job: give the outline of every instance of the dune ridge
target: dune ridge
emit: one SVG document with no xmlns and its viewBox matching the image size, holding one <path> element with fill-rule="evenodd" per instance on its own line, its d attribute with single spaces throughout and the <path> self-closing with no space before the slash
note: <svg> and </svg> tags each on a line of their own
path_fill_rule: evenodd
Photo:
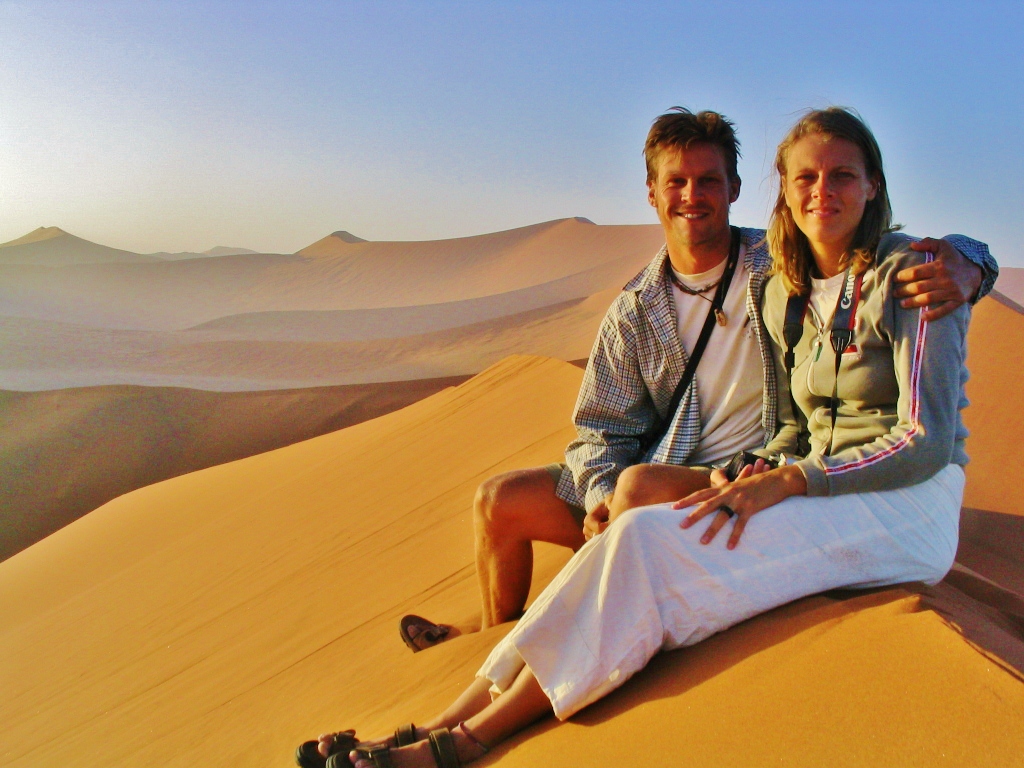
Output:
<svg viewBox="0 0 1024 768">
<path fill-rule="evenodd" d="M 557 460 L 572 431 L 569 415 L 582 372 L 559 361 L 515 356 L 463 384 L 375 420 L 260 455 L 175 478 L 126 494 L 0 565 L 0 668 L 3 673 L 0 766 L 37 766 L 53 747 L 40 733 L 59 732 L 81 766 L 180 764 L 252 765 L 287 764 L 296 743 L 321 731 L 354 726 L 361 733 L 387 733 L 398 722 L 421 719 L 454 694 L 509 625 L 478 634 L 469 503 L 476 483 L 499 470 Z M 497 749 L 479 764 L 521 766 L 544 764 L 613 765 L 635 758 L 639 744 L 652 764 L 711 766 L 749 764 L 1010 765 L 1024 752 L 1024 676 L 956 628 L 957 606 L 945 617 L 930 607 L 928 593 L 896 589 L 811 597 L 751 620 L 690 649 L 662 655 L 620 690 L 561 727 L 545 722 Z M 454 621 L 467 633 L 431 651 L 411 656 L 395 635 L 396 618 L 409 610 Z M 538 546 L 534 593 L 565 560 L 566 552 Z M 961 592 L 960 600 L 981 615 L 996 608 Z"/>
</svg>

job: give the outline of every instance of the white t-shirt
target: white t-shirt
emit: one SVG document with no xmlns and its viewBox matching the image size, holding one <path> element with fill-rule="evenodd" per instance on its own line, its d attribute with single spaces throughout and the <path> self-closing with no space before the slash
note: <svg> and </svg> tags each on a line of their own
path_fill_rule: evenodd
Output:
<svg viewBox="0 0 1024 768">
<path fill-rule="evenodd" d="M 689 460 L 696 465 L 726 460 L 739 451 L 763 446 L 764 434 L 761 421 L 763 382 L 763 366 L 754 328 L 747 316 L 745 306 L 749 273 L 745 267 L 742 250 L 723 308 L 727 318 L 726 326 L 715 325 L 695 375 L 702 428 L 699 444 Z M 695 346 L 715 293 L 714 288 L 704 294 L 709 300 L 683 292 L 673 282 L 672 289 L 680 338 L 685 349 L 690 352 Z M 724 274 L 726 261 L 710 270 L 696 275 L 685 275 L 673 270 L 677 278 L 689 288 L 698 289 L 714 282 Z"/>
<path fill-rule="evenodd" d="M 822 279 L 812 278 L 809 307 L 812 311 L 812 317 L 816 325 L 820 329 L 831 323 L 840 293 L 843 288 L 846 276 L 844 271 L 832 277 Z"/>
</svg>

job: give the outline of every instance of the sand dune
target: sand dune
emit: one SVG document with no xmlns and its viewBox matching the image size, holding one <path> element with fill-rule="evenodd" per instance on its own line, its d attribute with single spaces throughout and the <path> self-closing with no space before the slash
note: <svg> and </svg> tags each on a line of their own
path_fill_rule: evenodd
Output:
<svg viewBox="0 0 1024 768">
<path fill-rule="evenodd" d="M 594 270 L 604 270 L 610 282 L 600 286 L 621 285 L 648 261 L 663 241 L 659 226 L 601 226 L 565 220 L 501 233 L 443 241 L 345 244 L 352 254 L 324 256 L 258 254 L 138 264 L 103 264 L 50 268 L 21 265 L 0 266 L 0 314 L 108 328 L 143 330 L 178 330 L 230 315 L 258 312 L 348 310 L 444 303 L 504 294 L 557 281 Z"/>
<path fill-rule="evenodd" d="M 508 626 L 462 636 L 429 652 L 411 656 L 395 635 L 396 619 L 409 610 L 456 620 L 468 631 L 477 619 L 469 504 L 476 483 L 498 470 L 556 460 L 571 433 L 569 414 L 580 379 L 579 370 L 552 360 L 513 357 L 466 383 L 381 418 L 272 452 L 172 479 L 122 496 L 0 565 L 0 707 L 0 766 L 33 766 L 73 756 L 76 765 L 287 765 L 295 743 L 323 730 L 353 726 L 363 733 L 386 732 L 400 721 L 421 719 L 453 695 Z M 1024 677 L 973 636 L 964 637 L 949 619 L 982 617 L 984 631 L 1013 625 L 1003 589 L 986 601 L 945 584 L 946 595 L 894 588 L 869 594 L 818 596 L 783 607 L 684 651 L 663 655 L 619 691 L 565 725 L 539 724 L 480 763 L 514 766 L 628 764 L 639 756 L 653 765 L 1012 765 L 1024 754 Z M 535 589 L 560 565 L 566 554 L 541 546 Z M 1010 486 L 1003 472 L 980 480 Z M 1024 643 L 1022 625 L 1008 642 Z"/>
<path fill-rule="evenodd" d="M 27 264 L 0 265 L 0 388 L 28 391 L 120 384 L 184 387 L 219 391 L 261 390 L 406 380 L 475 373 L 511 353 L 536 353 L 573 361 L 587 356 L 600 318 L 615 291 L 644 266 L 661 242 L 658 226 L 599 226 L 577 218 L 469 238 L 423 242 L 366 242 L 341 231 L 295 255 L 243 254 L 138 264 L 104 263 L 56 267 Z"/>
<path fill-rule="evenodd" d="M 88 241 L 70 234 L 56 227 L 41 227 L 20 238 L 0 244 L 0 265 L 28 265 L 57 266 L 108 263 L 144 263 L 157 261 L 155 257 L 112 248 Z"/>
<path fill-rule="evenodd" d="M 1011 300 L 1019 308 L 1024 308 L 1024 268 L 1018 268 L 1002 267 L 995 288 L 996 292 Z"/>
<path fill-rule="evenodd" d="M 1020 399 L 1021 385 L 1009 363 L 1018 357 L 1024 349 L 1024 315 L 990 298 L 985 298 L 974 308 L 968 338 L 968 367 L 971 374 L 966 389 L 971 405 L 964 413 L 964 421 L 970 433 L 967 446 L 971 461 L 966 470 L 968 482 L 964 506 L 1024 515 L 1024 495 L 1001 476 L 1013 472 L 1007 468 L 1015 465 L 1010 458 L 1021 454 L 1019 435 L 1024 434 L 1024 417 L 1014 404 Z"/>
<path fill-rule="evenodd" d="M 218 257 L 232 255 L 257 255 L 259 252 L 243 248 L 220 246 L 216 246 L 203 252 L 155 252 L 157 253 L 147 254 L 164 260 L 181 260 L 197 258 Z"/>
<path fill-rule="evenodd" d="M 0 362 L 0 389 L 35 390 L 117 383 L 153 386 L 179 386 L 220 391 L 288 388 L 417 379 L 475 373 L 509 354 L 529 352 L 570 360 L 588 357 L 600 321 L 617 288 L 586 298 L 445 330 L 390 339 L 327 342 L 236 339 L 234 329 L 163 333 L 104 330 L 22 318 L 0 318 L 0 340 L 6 352 Z"/>
<path fill-rule="evenodd" d="M 232 315 L 195 326 L 187 331 L 216 331 L 219 338 L 259 340 L 323 341 L 345 341 L 395 338 L 463 326 L 584 298 L 622 284 L 633 274 L 623 275 L 624 269 L 632 269 L 634 264 L 615 261 L 561 279 L 514 291 L 461 301 L 408 306 L 350 310 L 271 312 Z"/>
<path fill-rule="evenodd" d="M 221 393 L 175 388 L 111 386 L 32 393 L 0 391 L 0 561 L 16 553 L 117 496 L 164 479 L 268 451 L 386 414 L 462 381 L 464 377 L 379 384 L 237 393 Z"/>
</svg>

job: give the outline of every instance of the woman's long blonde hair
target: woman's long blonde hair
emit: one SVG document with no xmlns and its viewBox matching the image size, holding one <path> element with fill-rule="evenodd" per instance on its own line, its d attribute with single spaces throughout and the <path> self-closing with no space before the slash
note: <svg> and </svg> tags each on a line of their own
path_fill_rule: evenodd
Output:
<svg viewBox="0 0 1024 768">
<path fill-rule="evenodd" d="M 876 250 L 882 235 L 900 228 L 892 223 L 892 214 L 879 146 L 863 120 L 848 108 L 835 106 L 805 113 L 778 146 L 775 165 L 779 185 L 778 194 L 767 233 L 769 248 L 773 258 L 773 272 L 781 275 L 790 295 L 802 295 L 809 292 L 811 275 L 815 264 L 808 240 L 796 225 L 785 199 L 786 162 L 789 149 L 808 134 L 848 140 L 861 149 L 868 177 L 878 185 L 874 199 L 867 201 L 863 215 L 852 242 L 850 252 L 844 256 L 841 268 L 852 267 L 854 273 L 863 272 L 874 263 Z"/>
</svg>

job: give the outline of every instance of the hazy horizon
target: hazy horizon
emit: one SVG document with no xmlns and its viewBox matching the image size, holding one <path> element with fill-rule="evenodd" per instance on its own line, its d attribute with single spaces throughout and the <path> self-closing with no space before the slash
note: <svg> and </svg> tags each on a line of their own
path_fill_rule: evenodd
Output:
<svg viewBox="0 0 1024 768">
<path fill-rule="evenodd" d="M 1018 4 L 858 4 L 855 8 L 791 2 L 753 8 L 741 3 L 714 6 L 514 3 L 482 7 L 466 3 L 303 3 L 283 5 L 229 3 L 1 2 L 0 12 L 0 199 L 0 242 L 16 239 L 41 226 L 54 226 L 93 242 L 138 253 L 205 251 L 217 245 L 289 254 L 339 229 L 370 240 L 428 240 L 475 235 L 579 215 L 600 224 L 654 224 L 645 194 L 641 143 L 652 118 L 672 105 L 717 109 L 735 120 L 743 147 L 743 192 L 732 213 L 736 224 L 764 225 L 772 195 L 771 164 L 774 146 L 802 109 L 836 102 L 858 108 L 882 143 L 896 217 L 918 236 L 964 232 L 987 242 L 1005 266 L 1024 266 L 1024 255 L 1012 223 L 1024 203 L 1024 156 L 1013 129 L 1024 117 L 1016 39 L 1024 29 L 1024 11 Z"/>
</svg>

